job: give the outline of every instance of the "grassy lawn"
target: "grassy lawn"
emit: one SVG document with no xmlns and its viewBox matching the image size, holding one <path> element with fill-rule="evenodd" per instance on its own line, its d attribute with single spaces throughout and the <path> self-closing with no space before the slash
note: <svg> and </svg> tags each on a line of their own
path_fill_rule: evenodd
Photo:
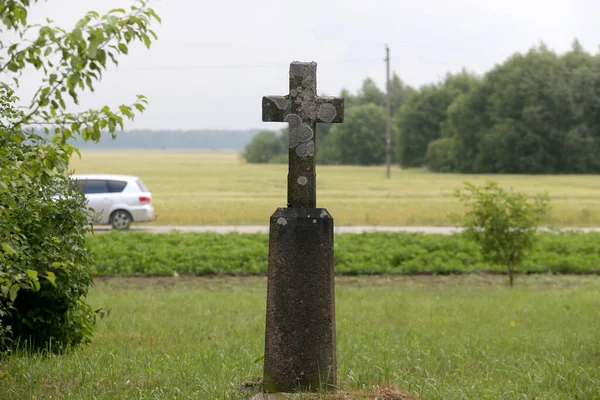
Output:
<svg viewBox="0 0 600 400">
<path fill-rule="evenodd" d="M 533 176 L 434 174 L 420 170 L 402 170 L 394 167 L 391 180 L 385 179 L 385 167 L 318 166 L 318 206 L 329 208 L 338 225 L 451 225 L 447 214 L 460 210 L 459 204 L 451 195 L 465 180 L 481 183 L 491 179 L 506 187 L 532 194 L 548 190 L 554 214 L 545 224 L 560 226 L 600 226 L 600 179 L 596 176 Z M 82 159 L 76 158 L 72 161 L 72 168 L 78 173 L 109 173 L 132 174 L 140 176 L 153 192 L 155 205 L 159 218 L 157 224 L 262 224 L 268 224 L 269 217 L 277 207 L 286 206 L 287 165 L 248 165 L 235 154 L 163 151 L 147 152 L 114 152 L 83 152 Z"/>
<path fill-rule="evenodd" d="M 514 290 L 507 289 L 505 277 L 466 275 L 459 277 L 338 278 L 336 290 L 339 386 L 345 390 L 367 390 L 377 384 L 391 384 L 426 399 L 600 399 L 600 277 L 538 276 L 520 277 Z M 0 370 L 9 374 L 0 383 L 0 399 L 34 399 L 65 398 L 88 399 L 156 398 L 165 399 L 248 399 L 252 396 L 239 390 L 243 382 L 262 373 L 266 279 L 259 278 L 118 278 L 98 280 L 89 300 L 95 308 L 108 307 L 111 313 L 99 321 L 95 337 L 91 345 L 62 356 L 16 356 L 0 361 Z"/>
</svg>

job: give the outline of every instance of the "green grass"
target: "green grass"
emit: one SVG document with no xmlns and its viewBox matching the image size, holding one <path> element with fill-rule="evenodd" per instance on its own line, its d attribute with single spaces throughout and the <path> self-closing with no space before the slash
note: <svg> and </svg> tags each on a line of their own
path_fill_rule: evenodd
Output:
<svg viewBox="0 0 600 400">
<path fill-rule="evenodd" d="M 317 166 L 318 193 L 317 206 L 328 208 L 335 218 L 337 225 L 452 225 L 447 214 L 462 210 L 452 194 L 466 180 L 477 183 L 493 180 L 504 186 L 532 195 L 545 191 L 549 192 L 553 209 L 552 217 L 543 223 L 555 226 L 600 226 L 600 178 L 593 175 L 554 176 L 434 174 L 421 170 L 401 170 L 397 167 L 392 170 L 392 180 L 385 179 L 385 167 Z M 159 218 L 157 224 L 223 224 L 267 224 L 270 216 L 276 208 L 286 205 L 287 166 L 282 164 L 274 165 L 257 165 L 247 164 L 234 154 L 191 152 L 157 151 L 153 152 L 84 152 L 82 159 L 74 158 L 71 167 L 78 173 L 111 173 L 132 174 L 140 176 L 153 192 L 155 205 Z"/>
<path fill-rule="evenodd" d="M 391 383 L 424 399 L 600 399 L 600 277 L 550 277 L 542 275 L 523 277 L 513 290 L 508 289 L 502 277 L 466 275 L 461 277 L 338 278 L 336 287 L 339 385 L 342 389 L 359 391 L 383 383 Z M 266 280 L 262 278 L 138 278 L 100 280 L 89 296 L 93 306 L 111 308 L 110 315 L 99 321 L 95 337 L 91 345 L 61 356 L 34 356 L 19 354 L 0 361 L 0 369 L 9 375 L 0 382 L 0 399 L 45 399 L 54 398 L 99 399 L 151 398 L 164 399 L 249 399 L 238 389 L 243 382 L 262 373 L 262 363 L 257 361 L 263 352 Z"/>
</svg>

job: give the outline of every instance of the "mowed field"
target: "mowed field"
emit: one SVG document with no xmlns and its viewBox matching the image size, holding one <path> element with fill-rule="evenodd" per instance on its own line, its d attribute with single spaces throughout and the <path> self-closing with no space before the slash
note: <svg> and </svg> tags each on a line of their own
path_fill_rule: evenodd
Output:
<svg viewBox="0 0 600 400">
<path fill-rule="evenodd" d="M 448 214 L 461 211 L 460 205 L 452 193 L 466 181 L 480 184 L 492 179 L 503 186 L 532 195 L 548 190 L 553 208 L 551 217 L 543 223 L 549 226 L 600 226 L 600 175 L 579 175 L 555 176 L 434 174 L 424 170 L 403 170 L 393 166 L 391 179 L 385 179 L 385 167 L 331 166 L 317 166 L 317 205 L 329 209 L 336 221 L 336 225 L 423 226 L 453 225 Z M 156 225 L 266 225 L 275 209 L 286 205 L 287 164 L 247 164 L 238 154 L 166 151 L 103 151 L 95 152 L 87 151 L 72 160 L 71 167 L 76 173 L 108 173 L 139 175 L 153 193 L 153 201 L 158 217 Z"/>
<path fill-rule="evenodd" d="M 505 276 L 465 275 L 444 277 L 353 277 L 336 279 L 336 300 L 338 384 L 341 390 L 355 392 L 357 396 L 337 398 L 359 400 L 376 385 L 391 385 L 426 400 L 475 399 L 588 400 L 600 398 L 600 334 L 598 330 L 600 291 L 600 280 L 596 277 L 569 277 L 529 276 L 520 278 L 513 291 L 506 287 Z M 248 400 L 253 394 L 240 390 L 242 384 L 262 375 L 264 346 L 266 278 L 215 277 L 211 278 L 114 278 L 97 281 L 88 299 L 94 309 L 103 308 L 110 313 L 98 321 L 92 344 L 61 355 L 38 355 L 18 354 L 0 361 L 0 372 L 7 374 L 0 384 L 0 399 L 157 399 Z"/>
</svg>

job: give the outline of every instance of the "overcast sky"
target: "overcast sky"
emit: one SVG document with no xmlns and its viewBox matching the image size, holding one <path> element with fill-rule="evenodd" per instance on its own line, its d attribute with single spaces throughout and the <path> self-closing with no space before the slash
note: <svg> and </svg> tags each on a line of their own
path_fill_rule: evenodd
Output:
<svg viewBox="0 0 600 400">
<path fill-rule="evenodd" d="M 132 102 L 138 93 L 147 95 L 150 103 L 148 110 L 125 128 L 178 129 L 236 129 L 259 128 L 276 129 L 284 125 L 261 122 L 261 99 L 263 95 L 283 95 L 288 93 L 288 70 L 291 60 L 318 62 L 318 92 L 335 96 L 345 87 L 355 92 L 366 77 L 372 77 L 382 89 L 385 81 L 384 45 L 389 44 L 391 51 L 391 67 L 406 83 L 416 86 L 441 80 L 447 72 L 458 71 L 463 67 L 481 74 L 517 51 L 524 51 L 542 41 L 556 51 L 563 52 L 569 49 L 574 37 L 589 51 L 596 52 L 600 41 L 597 27 L 600 16 L 597 0 L 271 0 L 153 0 L 151 5 L 163 19 L 162 24 L 154 27 L 160 39 L 148 50 L 141 46 L 134 47 L 117 68 L 112 67 L 94 94 L 83 98 L 83 105 L 89 107 Z M 66 29 L 89 10 L 104 11 L 133 4 L 131 0 L 43 0 L 32 8 L 31 22 L 49 17 Z"/>
</svg>

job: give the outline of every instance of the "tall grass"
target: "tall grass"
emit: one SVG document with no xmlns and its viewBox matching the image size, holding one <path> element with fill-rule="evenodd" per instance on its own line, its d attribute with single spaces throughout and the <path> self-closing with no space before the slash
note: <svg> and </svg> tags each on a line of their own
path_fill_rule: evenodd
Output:
<svg viewBox="0 0 600 400">
<path fill-rule="evenodd" d="M 477 183 L 492 179 L 503 185 L 532 195 L 546 190 L 550 193 L 553 215 L 545 224 L 559 226 L 600 226 L 600 184 L 597 176 L 534 176 L 435 174 L 420 170 L 392 169 L 392 179 L 386 180 L 384 167 L 317 166 L 318 195 L 317 204 L 330 210 L 339 225 L 450 225 L 449 213 L 460 211 L 460 206 L 451 194 L 466 180 Z M 109 173 L 132 174 L 140 176 L 153 192 L 159 224 L 268 224 L 269 217 L 275 209 L 286 205 L 287 166 L 282 164 L 259 165 L 246 163 L 236 154 L 164 151 L 148 152 L 84 152 L 82 158 L 73 158 L 71 167 L 78 173 Z"/>
<path fill-rule="evenodd" d="M 490 276 L 465 276 L 461 277 L 346 278 L 336 280 L 339 385 L 343 390 L 364 391 L 377 384 L 388 383 L 427 399 L 600 399 L 600 334 L 597 327 L 600 316 L 600 277 L 524 277 L 515 289 L 509 291 L 503 278 Z M 266 282 L 264 278 L 178 278 L 140 278 L 99 280 L 90 297 L 93 307 L 110 309 L 110 314 L 99 322 L 93 344 L 61 356 L 36 356 L 19 354 L 0 361 L 0 370 L 9 374 L 0 383 L 0 398 L 13 399 L 71 398 L 76 399 L 247 399 L 252 396 L 239 390 L 244 381 L 262 374 Z"/>
</svg>

